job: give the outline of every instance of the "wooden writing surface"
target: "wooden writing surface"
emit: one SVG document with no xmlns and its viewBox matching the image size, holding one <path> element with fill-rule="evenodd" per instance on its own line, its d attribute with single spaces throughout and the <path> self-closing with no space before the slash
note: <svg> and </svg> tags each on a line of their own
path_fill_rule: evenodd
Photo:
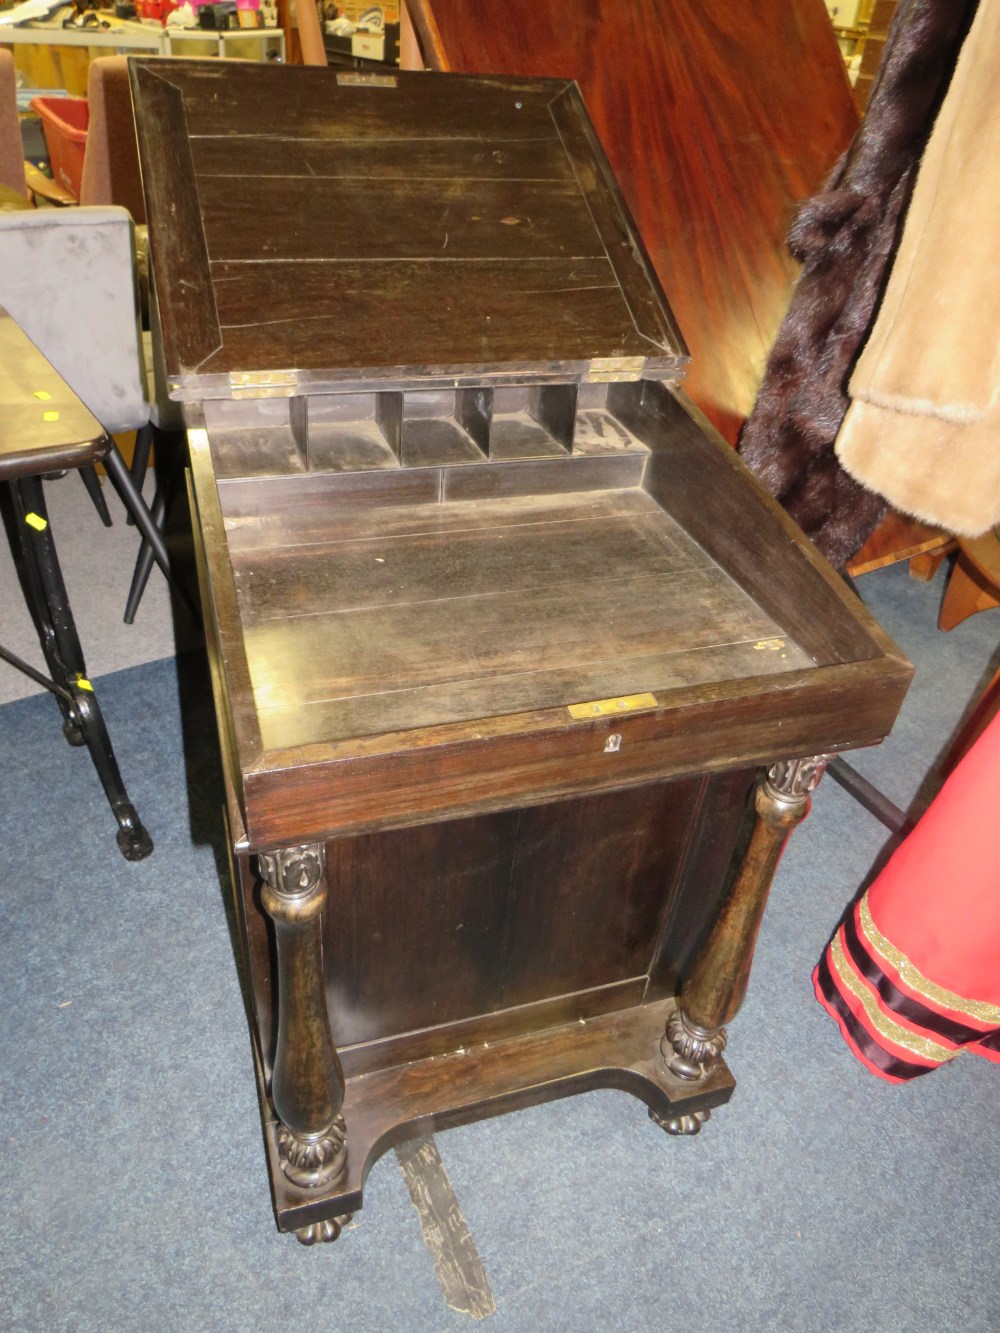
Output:
<svg viewBox="0 0 1000 1333">
<path fill-rule="evenodd" d="M 686 354 L 573 84 L 556 80 L 517 81 L 459 77 L 431 81 L 415 73 L 366 77 L 329 71 L 220 67 L 212 62 L 131 62 L 149 210 L 155 287 L 171 298 L 160 303 L 167 377 L 180 396 L 226 396 L 233 376 L 251 376 L 250 388 L 275 377 L 284 385 L 330 378 L 411 380 L 458 373 L 499 374 L 520 367 L 550 374 L 565 366 L 583 375 L 594 364 L 627 362 L 626 374 L 676 375 Z M 241 109 L 252 99 L 250 120 Z"/>
</svg>

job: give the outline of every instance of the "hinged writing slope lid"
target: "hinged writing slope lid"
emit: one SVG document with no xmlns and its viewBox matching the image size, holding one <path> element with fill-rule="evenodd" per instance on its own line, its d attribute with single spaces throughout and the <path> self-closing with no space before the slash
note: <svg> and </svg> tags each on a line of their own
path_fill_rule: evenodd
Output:
<svg viewBox="0 0 1000 1333">
<path fill-rule="evenodd" d="M 675 376 L 687 355 L 574 84 L 563 81 L 411 74 L 372 76 L 235 62 L 131 61 L 134 102 L 168 377 L 176 397 L 199 398 L 265 392 L 308 392 L 321 384 L 450 380 L 493 382 L 511 377 L 626 379 Z"/>
</svg>

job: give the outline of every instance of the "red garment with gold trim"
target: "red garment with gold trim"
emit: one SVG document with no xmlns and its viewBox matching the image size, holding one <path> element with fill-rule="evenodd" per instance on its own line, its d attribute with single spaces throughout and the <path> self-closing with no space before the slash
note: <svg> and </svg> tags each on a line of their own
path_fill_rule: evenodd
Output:
<svg viewBox="0 0 1000 1333">
<path fill-rule="evenodd" d="M 896 1083 L 930 1072 L 966 1048 L 1000 1063 L 1000 719 L 998 715 L 950 776 L 938 796 L 868 890 L 848 912 L 813 974 L 817 997 L 836 1020 L 851 1049 L 873 1073 Z"/>
</svg>

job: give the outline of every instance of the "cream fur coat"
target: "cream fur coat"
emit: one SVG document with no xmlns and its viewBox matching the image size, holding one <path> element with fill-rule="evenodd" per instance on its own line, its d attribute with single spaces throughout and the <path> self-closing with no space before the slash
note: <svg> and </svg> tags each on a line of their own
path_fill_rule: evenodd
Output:
<svg viewBox="0 0 1000 1333">
<path fill-rule="evenodd" d="M 981 0 L 923 158 L 898 251 L 875 326 L 850 380 L 851 405 L 837 438 L 836 450 L 842 466 L 861 484 L 887 498 L 898 509 L 962 535 L 975 536 L 1000 522 L 1000 0 Z"/>
</svg>

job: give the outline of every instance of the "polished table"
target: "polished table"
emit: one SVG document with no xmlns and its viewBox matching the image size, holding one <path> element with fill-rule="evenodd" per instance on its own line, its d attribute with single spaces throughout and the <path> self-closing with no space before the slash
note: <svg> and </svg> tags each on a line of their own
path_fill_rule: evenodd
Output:
<svg viewBox="0 0 1000 1333">
<path fill-rule="evenodd" d="M 405 0 L 404 13 L 419 40 L 406 46 L 410 66 L 463 73 L 551 76 L 577 80 L 600 139 L 692 356 L 685 390 L 732 445 L 755 399 L 765 365 L 799 268 L 787 250 L 786 237 L 798 204 L 818 190 L 857 128 L 858 116 L 824 0 L 728 0 L 577 0 L 511 0 L 489 6 L 478 0 Z"/>
<path fill-rule="evenodd" d="M 138 62 L 131 72 L 166 379 L 188 422 L 191 506 L 227 795 L 228 835 L 270 1180 L 279 1228 L 307 1244 L 336 1238 L 379 1154 L 407 1138 L 599 1086 L 630 1091 L 669 1134 L 695 1133 L 735 1086 L 721 1053 L 743 996 L 767 890 L 787 833 L 805 814 L 829 752 L 879 742 L 890 730 L 912 669 L 683 393 L 688 353 L 575 86 L 565 81 Z"/>
<path fill-rule="evenodd" d="M 0 657 L 53 693 L 64 718 L 64 735 L 70 744 L 87 746 L 118 826 L 117 842 L 126 859 L 137 860 L 150 855 L 154 846 L 125 789 L 96 694 L 89 678 L 58 559 L 41 480 L 47 474 L 69 469 L 92 470 L 96 462 L 124 471 L 111 437 L 10 316 L 0 306 L 0 502 L 21 585 L 49 671 L 48 677 L 2 647 Z"/>
</svg>

